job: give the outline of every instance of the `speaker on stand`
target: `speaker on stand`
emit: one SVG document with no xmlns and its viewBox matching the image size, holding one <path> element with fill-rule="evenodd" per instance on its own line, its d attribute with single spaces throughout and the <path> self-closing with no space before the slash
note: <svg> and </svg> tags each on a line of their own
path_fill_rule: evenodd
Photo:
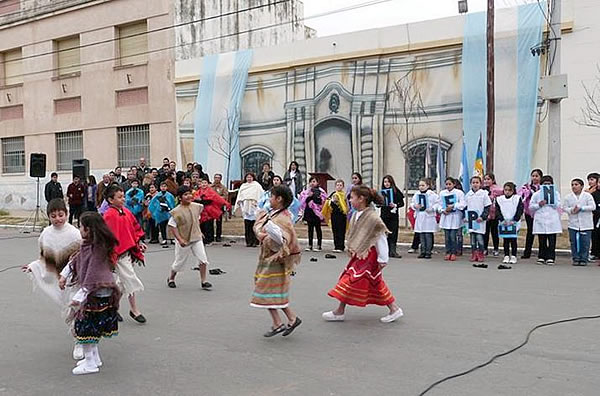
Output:
<svg viewBox="0 0 600 396">
<path fill-rule="evenodd" d="M 40 210 L 40 177 L 46 177 L 46 153 L 30 153 L 30 177 L 36 178 L 36 208 L 23 225 L 21 232 L 24 233 L 36 232 L 36 227 L 40 221 L 40 214 L 42 213 Z M 32 222 L 31 231 L 27 231 L 27 226 Z M 43 227 L 40 223 L 40 232 Z"/>
</svg>

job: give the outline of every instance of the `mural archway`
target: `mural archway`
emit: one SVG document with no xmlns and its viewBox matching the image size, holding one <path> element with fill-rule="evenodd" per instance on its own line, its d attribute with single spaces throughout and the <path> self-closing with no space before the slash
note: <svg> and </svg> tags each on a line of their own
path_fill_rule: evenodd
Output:
<svg viewBox="0 0 600 396">
<path fill-rule="evenodd" d="M 352 130 L 350 123 L 339 118 L 330 118 L 320 122 L 316 125 L 314 130 L 315 140 L 315 170 L 318 172 L 328 173 L 335 178 L 340 178 L 349 183 L 353 171 L 352 142 L 351 134 Z"/>
</svg>

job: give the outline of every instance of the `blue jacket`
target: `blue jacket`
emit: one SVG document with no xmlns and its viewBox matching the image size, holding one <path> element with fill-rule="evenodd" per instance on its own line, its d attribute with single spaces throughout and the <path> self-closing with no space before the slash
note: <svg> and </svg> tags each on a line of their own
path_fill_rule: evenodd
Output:
<svg viewBox="0 0 600 396">
<path fill-rule="evenodd" d="M 171 216 L 169 211 L 175 207 L 175 200 L 172 194 L 168 192 L 164 192 L 160 191 L 154 196 L 150 202 L 149 206 L 149 210 L 153 218 L 157 224 L 168 221 Z"/>
</svg>

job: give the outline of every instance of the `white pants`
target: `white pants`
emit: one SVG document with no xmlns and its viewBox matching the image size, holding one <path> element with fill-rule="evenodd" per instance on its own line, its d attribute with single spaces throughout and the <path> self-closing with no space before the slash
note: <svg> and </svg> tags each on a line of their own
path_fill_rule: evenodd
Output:
<svg viewBox="0 0 600 396">
<path fill-rule="evenodd" d="M 180 272 L 188 261 L 190 262 L 190 265 L 194 266 L 198 264 L 198 262 L 208 264 L 208 260 L 202 240 L 201 240 L 190 243 L 192 244 L 182 247 L 177 241 L 175 247 L 175 259 L 172 265 L 172 270 L 175 272 Z"/>
<path fill-rule="evenodd" d="M 137 292 L 145 290 L 141 280 L 137 276 L 134 270 L 130 253 L 127 252 L 118 257 L 116 265 L 117 283 L 122 292 L 126 295 L 131 295 Z"/>
</svg>

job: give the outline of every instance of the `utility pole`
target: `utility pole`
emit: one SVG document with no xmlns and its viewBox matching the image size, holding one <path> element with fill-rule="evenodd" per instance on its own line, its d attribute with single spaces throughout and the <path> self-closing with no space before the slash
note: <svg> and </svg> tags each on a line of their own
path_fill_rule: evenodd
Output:
<svg viewBox="0 0 600 396">
<path fill-rule="evenodd" d="M 486 151 L 486 173 L 494 173 L 494 150 L 495 128 L 495 94 L 494 90 L 495 86 L 494 80 L 495 76 L 494 63 L 494 0 L 488 0 L 487 9 L 487 118 Z"/>
<path fill-rule="evenodd" d="M 548 168 L 548 174 L 552 175 L 556 186 L 560 189 L 561 167 L 561 99 L 549 100 L 548 133 L 548 156 L 547 160 Z M 551 3 L 551 15 L 549 37 L 549 49 L 547 62 L 550 62 L 549 76 L 558 75 L 561 73 L 561 0 L 553 0 Z"/>
</svg>

